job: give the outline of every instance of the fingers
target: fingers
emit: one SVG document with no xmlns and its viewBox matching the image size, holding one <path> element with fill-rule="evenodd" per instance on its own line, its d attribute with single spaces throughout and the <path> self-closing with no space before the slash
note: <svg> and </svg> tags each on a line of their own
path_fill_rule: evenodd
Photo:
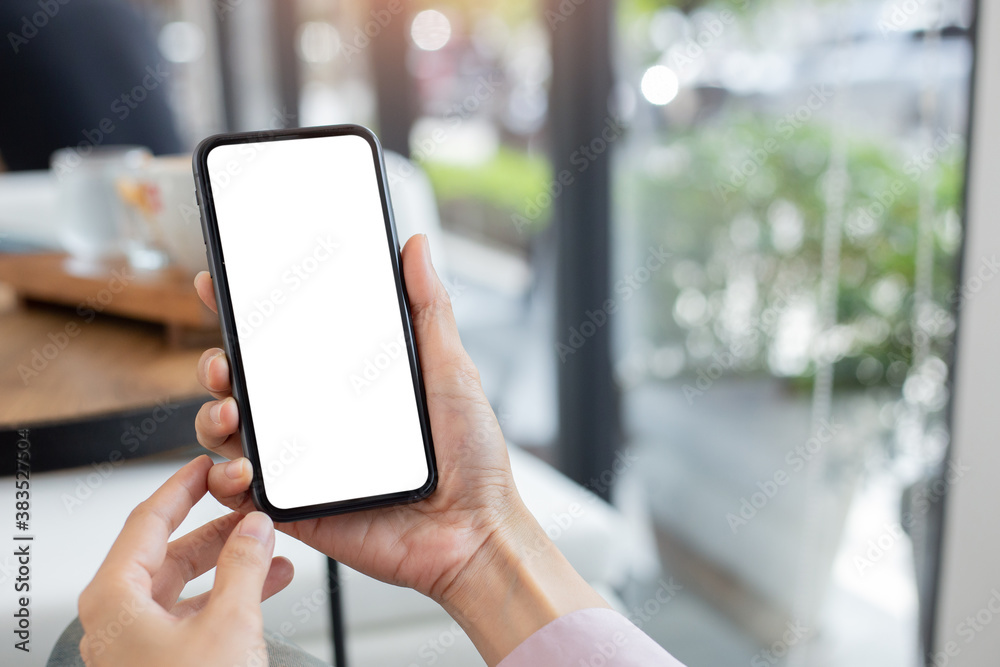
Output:
<svg viewBox="0 0 1000 667">
<path fill-rule="evenodd" d="M 261 597 L 261 603 L 286 588 L 294 578 L 294 567 L 288 559 L 283 557 L 276 557 L 271 560 L 271 565 L 264 582 Z M 197 613 L 205 607 L 211 598 L 213 592 L 209 591 L 177 603 L 171 610 L 171 614 L 180 618 L 186 617 Z"/>
<path fill-rule="evenodd" d="M 252 479 L 252 465 L 246 458 L 238 457 L 231 461 L 216 464 L 209 472 L 208 479 L 209 492 L 223 505 L 237 512 L 249 513 L 255 510 L 248 493 Z"/>
<path fill-rule="evenodd" d="M 223 350 L 216 348 L 212 348 L 203 353 L 198 363 L 197 370 L 197 376 L 199 383 L 217 399 L 227 398 L 231 392 L 230 375 L 228 360 Z"/>
<path fill-rule="evenodd" d="M 214 290 L 213 282 L 209 271 L 201 271 L 195 276 L 194 285 L 197 292 L 204 304 L 214 312 L 217 313 L 217 307 Z"/>
<path fill-rule="evenodd" d="M 425 235 L 416 235 L 408 241 L 402 251 L 403 270 L 422 368 L 429 377 L 427 384 L 432 387 L 435 373 L 459 371 L 469 375 L 478 376 L 461 342 L 455 321 L 450 299 L 444 286 L 438 277 L 431 262 L 429 245 Z"/>
<path fill-rule="evenodd" d="M 168 538 L 187 515 L 191 508 L 207 491 L 207 476 L 212 464 L 210 457 L 203 455 L 186 464 L 147 499 L 133 510 L 94 579 L 80 597 L 80 615 L 90 622 L 118 612 L 120 604 L 151 596 L 152 580 L 165 560 Z"/>
<path fill-rule="evenodd" d="M 229 395 L 230 389 L 229 366 L 225 353 L 217 347 L 204 352 L 199 361 L 197 369 L 198 381 L 219 400 L 206 402 L 200 409 L 195 421 L 196 435 L 199 443 L 206 448 L 229 458 L 238 457 L 242 452 L 239 438 L 233 436 L 238 432 L 239 422 L 239 411 L 235 400 Z"/>
<path fill-rule="evenodd" d="M 165 608 L 170 608 L 177 600 L 187 582 L 201 575 L 215 566 L 218 556 L 225 542 L 243 515 L 234 512 L 206 524 L 169 544 L 164 564 L 153 579 L 152 596 L 155 601 Z"/>
<path fill-rule="evenodd" d="M 207 607 L 217 613 L 225 615 L 237 614 L 256 607 L 259 617 L 259 606 L 265 581 L 270 568 L 275 539 L 273 524 L 268 516 L 260 512 L 252 512 L 243 519 L 229 537 L 218 558 L 215 581 Z"/>
<path fill-rule="evenodd" d="M 196 436 L 199 443 L 206 448 L 230 459 L 239 458 L 242 454 L 242 447 L 240 438 L 238 434 L 239 423 L 238 408 L 235 400 L 230 397 L 221 401 L 208 401 L 200 408 L 195 421 Z"/>
<path fill-rule="evenodd" d="M 103 565 L 102 570 L 137 564 L 143 567 L 152 577 L 161 565 L 166 554 L 167 542 L 170 536 L 183 520 L 193 506 L 207 492 L 207 475 L 213 463 L 208 456 L 202 455 L 185 465 L 147 499 L 132 511 Z"/>
</svg>

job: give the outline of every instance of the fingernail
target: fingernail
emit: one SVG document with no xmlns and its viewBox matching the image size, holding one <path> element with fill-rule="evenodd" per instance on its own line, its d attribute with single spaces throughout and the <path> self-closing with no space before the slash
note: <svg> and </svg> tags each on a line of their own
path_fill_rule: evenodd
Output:
<svg viewBox="0 0 1000 667">
<path fill-rule="evenodd" d="M 429 241 L 429 239 L 426 234 L 421 234 L 424 238 L 424 242 L 426 249 L 426 263 L 428 268 L 433 271 L 434 270 L 433 263 L 431 255 L 431 247 Z"/>
<path fill-rule="evenodd" d="M 227 361 L 223 352 L 210 359 L 208 366 L 208 381 L 215 387 L 220 386 L 215 380 L 215 375 L 220 374 L 220 373 L 227 377 L 228 377 L 228 372 Z M 223 366 L 219 366 L 220 370 L 216 371 L 212 369 L 218 364 L 223 364 Z"/>
<path fill-rule="evenodd" d="M 221 425 L 221 414 L 222 408 L 224 401 L 218 401 L 210 410 L 210 417 L 215 424 Z"/>
<path fill-rule="evenodd" d="M 228 478 L 235 480 L 241 478 L 243 474 L 245 464 L 249 462 L 247 459 L 241 457 L 230 462 L 226 465 L 225 472 Z"/>
<path fill-rule="evenodd" d="M 247 515 L 240 524 L 239 533 L 241 535 L 253 537 L 263 544 L 267 544 L 270 540 L 273 529 L 273 525 L 270 518 L 264 513 L 255 511 Z"/>
</svg>

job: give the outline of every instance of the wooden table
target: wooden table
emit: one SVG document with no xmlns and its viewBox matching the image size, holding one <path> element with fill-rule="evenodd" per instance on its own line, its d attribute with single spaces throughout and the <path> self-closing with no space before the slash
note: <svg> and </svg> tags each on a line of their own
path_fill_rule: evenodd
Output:
<svg viewBox="0 0 1000 667">
<path fill-rule="evenodd" d="M 8 283 L 0 283 L 0 475 L 12 474 L 15 465 L 12 450 L 20 429 L 28 429 L 34 471 L 100 463 L 112 457 L 132 458 L 194 444 L 194 414 L 208 397 L 195 378 L 196 364 L 205 345 L 181 347 L 165 333 L 164 325 L 111 315 L 80 310 L 78 306 L 55 306 L 28 301 Z M 130 284 L 114 297 L 120 307 L 137 304 L 148 309 L 155 304 L 137 297 L 135 284 Z M 192 312 L 195 317 L 211 322 L 215 316 L 198 304 L 208 315 Z M 74 293 L 67 298 L 73 303 L 85 302 L 88 296 Z M 221 342 L 216 329 L 205 343 L 215 345 Z M 106 282 L 98 282 L 92 295 L 106 286 Z"/>
<path fill-rule="evenodd" d="M 162 324 L 170 342 L 179 346 L 206 331 L 213 334 L 218 332 L 217 318 L 200 301 L 193 288 L 191 275 L 178 268 L 170 267 L 154 270 L 138 270 L 130 267 L 124 259 L 97 261 L 86 261 L 75 259 L 63 253 L 42 253 L 0 254 L 0 281 L 12 287 L 21 300 L 64 305 L 78 311 L 117 315 L 125 318 Z"/>
</svg>

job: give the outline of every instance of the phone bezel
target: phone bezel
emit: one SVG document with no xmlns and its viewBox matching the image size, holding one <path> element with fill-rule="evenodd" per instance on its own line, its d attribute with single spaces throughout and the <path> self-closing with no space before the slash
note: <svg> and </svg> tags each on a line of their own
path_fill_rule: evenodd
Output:
<svg viewBox="0 0 1000 667">
<path fill-rule="evenodd" d="M 251 496 L 256 507 L 277 521 L 286 522 L 419 501 L 426 498 L 435 490 L 437 483 L 437 469 L 424 386 L 405 283 L 401 268 L 400 246 L 394 221 L 382 148 L 374 132 L 360 125 L 344 124 L 338 125 L 254 132 L 216 134 L 206 138 L 196 148 L 192 161 L 203 234 L 217 302 L 225 350 L 230 362 L 232 391 L 240 411 L 240 430 L 243 453 L 253 464 Z M 209 153 L 219 146 L 329 137 L 346 135 L 360 136 L 370 145 L 380 194 L 387 241 L 396 288 L 428 471 L 427 480 L 419 488 L 380 495 L 291 508 L 277 508 L 268 499 L 262 475 L 246 381 L 224 259 L 207 164 Z"/>
</svg>

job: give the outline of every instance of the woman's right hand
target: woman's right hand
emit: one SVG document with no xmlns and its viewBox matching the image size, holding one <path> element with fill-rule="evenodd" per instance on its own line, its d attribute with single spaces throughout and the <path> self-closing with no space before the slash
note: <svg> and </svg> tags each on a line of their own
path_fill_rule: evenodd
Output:
<svg viewBox="0 0 1000 667">
<path fill-rule="evenodd" d="M 352 568 L 386 582 L 416 589 L 441 603 L 464 626 L 489 663 L 497 662 L 539 626 L 577 608 L 606 606 L 605 602 L 577 576 L 523 505 L 512 478 L 506 444 L 496 418 L 480 384 L 478 372 L 461 344 L 447 292 L 432 267 L 426 236 L 412 237 L 402 251 L 402 262 L 424 380 L 439 475 L 437 489 L 430 497 L 415 503 L 276 525 L 283 531 Z M 229 366 L 223 350 L 213 349 L 203 354 L 198 367 L 198 379 L 216 398 L 203 406 L 195 423 L 200 444 L 233 461 L 215 466 L 209 477 L 209 489 L 224 505 L 244 513 L 255 510 L 247 492 L 252 477 L 249 462 L 242 458 L 236 401 L 230 395 Z M 199 295 L 212 310 L 217 310 L 210 276 L 203 271 L 195 280 Z M 527 593 L 533 597 L 521 601 L 527 606 L 509 621 L 499 622 L 504 606 L 518 603 L 518 596 Z M 555 575 L 562 592 L 545 590 L 542 581 Z M 310 363 L 304 355 L 297 363 Z"/>
</svg>

